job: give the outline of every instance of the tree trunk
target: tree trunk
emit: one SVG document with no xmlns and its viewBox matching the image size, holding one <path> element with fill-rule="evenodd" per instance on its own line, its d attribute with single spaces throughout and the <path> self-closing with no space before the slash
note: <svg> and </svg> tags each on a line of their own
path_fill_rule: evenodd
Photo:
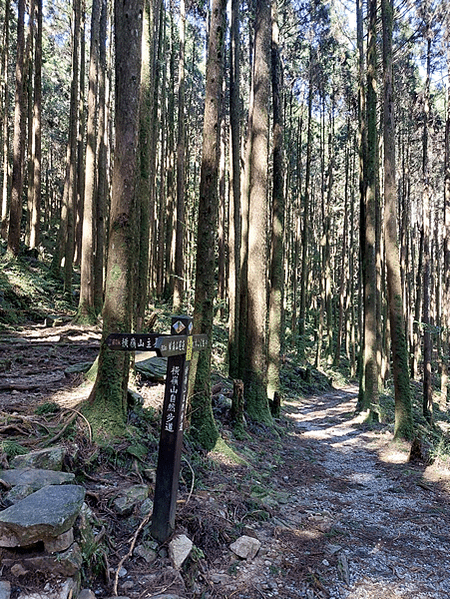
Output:
<svg viewBox="0 0 450 599">
<path fill-rule="evenodd" d="M 94 253 L 95 249 L 94 242 L 95 202 L 97 163 L 96 159 L 97 139 L 97 105 L 99 66 L 99 40 L 101 5 L 100 0 L 93 0 L 92 6 L 90 50 L 87 130 L 86 149 L 85 176 L 84 207 L 82 225 L 81 285 L 77 321 L 88 323 L 94 323 L 96 319 L 94 304 Z"/>
<path fill-rule="evenodd" d="M 129 369 L 129 353 L 109 350 L 104 341 L 110 332 L 129 332 L 131 328 L 131 316 L 133 292 L 132 275 L 135 256 L 135 240 L 136 234 L 134 213 L 136 205 L 136 158 L 138 141 L 142 22 L 143 0 L 115 0 L 115 52 L 116 94 L 115 129 L 116 133 L 109 234 L 109 243 L 105 301 L 103 309 L 103 333 L 99 356 L 97 377 L 89 399 L 83 410 L 91 424 L 95 439 L 115 438 L 125 431 L 127 403 L 127 388 Z"/>
<path fill-rule="evenodd" d="M 397 217 L 395 143 L 395 133 L 393 87 L 392 53 L 393 5 L 392 0 L 382 0 L 383 42 L 383 68 L 384 90 L 383 116 L 384 164 L 384 195 L 385 201 L 384 222 L 387 292 L 391 341 L 392 361 L 392 368 L 394 381 L 395 403 L 395 420 L 394 437 L 410 440 L 413 435 L 413 429 L 407 349 L 407 342 L 405 332 L 402 291 L 397 234 L 398 221 Z"/>
<path fill-rule="evenodd" d="M 283 122 L 281 96 L 282 73 L 279 52 L 279 41 L 278 16 L 275 2 L 272 2 L 272 49 L 271 56 L 273 115 L 273 178 L 272 229 L 270 271 L 269 314 L 268 341 L 268 394 L 269 400 L 274 400 L 275 394 L 280 394 L 280 364 L 282 348 L 284 344 L 284 240 L 284 213 L 285 207 L 283 169 Z"/>
<path fill-rule="evenodd" d="M 43 17 L 42 12 L 42 0 L 36 0 L 37 18 L 37 24 L 35 54 L 34 104 L 33 109 L 33 175 L 34 179 L 33 184 L 33 193 L 31 206 L 30 225 L 30 248 L 38 248 L 40 239 L 41 201 L 41 161 L 42 157 L 41 144 L 41 115 L 42 93 L 42 21 Z"/>
<path fill-rule="evenodd" d="M 257 421 L 270 423 L 272 420 L 269 408 L 267 393 L 267 364 L 266 331 L 267 301 L 267 205 L 268 183 L 268 109 L 270 82 L 270 58 L 271 36 L 270 7 L 269 0 L 257 0 L 256 7 L 255 27 L 254 64 L 252 83 L 253 89 L 253 108 L 250 120 L 249 139 L 250 144 L 249 181 L 249 213 L 248 218 L 249 228 L 247 287 L 248 302 L 247 311 L 246 347 L 247 361 L 244 380 L 247 410 L 250 417 Z"/>
<path fill-rule="evenodd" d="M 74 0 L 73 7 L 72 46 L 72 77 L 70 97 L 69 131 L 66 155 L 65 178 L 61 205 L 60 222 L 57 241 L 54 251 L 51 268 L 53 275 L 59 277 L 60 275 L 62 258 L 65 257 L 65 270 L 64 279 L 66 292 L 70 293 L 72 281 L 72 267 L 74 248 L 74 202 L 76 173 L 78 106 L 78 73 L 81 11 L 80 6 L 80 0 Z"/>
<path fill-rule="evenodd" d="M 307 142 L 305 174 L 305 182 L 302 206 L 303 213 L 302 220 L 302 228 L 301 241 L 302 249 L 300 291 L 299 322 L 298 323 L 299 345 L 299 352 L 302 357 L 304 356 L 304 339 L 306 324 L 306 296 L 307 284 L 308 264 L 307 260 L 308 256 L 309 230 L 309 210 L 312 146 L 312 107 L 314 91 L 313 88 L 313 75 L 314 65 L 313 50 L 310 48 L 309 69 L 308 107 L 307 136 Z"/>
<path fill-rule="evenodd" d="M 236 378 L 239 374 L 239 328 L 240 298 L 240 262 L 241 240 L 241 216 L 240 211 L 241 207 L 240 188 L 241 184 L 240 169 L 240 119 L 241 115 L 240 106 L 240 41 L 239 10 L 240 0 L 231 0 L 230 34 L 230 135 L 231 139 L 230 146 L 231 163 L 230 176 L 230 188 L 229 253 L 229 334 L 228 342 L 229 366 L 229 377 Z"/>
<path fill-rule="evenodd" d="M 64 275 L 64 290 L 70 300 L 72 296 L 72 286 L 73 266 L 75 246 L 76 209 L 78 192 L 77 163 L 77 144 L 79 117 L 78 105 L 79 83 L 79 53 L 81 29 L 81 4 L 80 0 L 74 0 L 74 22 L 72 68 L 72 81 L 71 86 L 69 132 L 69 157 L 68 168 L 66 172 L 65 191 L 67 210 L 67 224 L 65 244 Z"/>
<path fill-rule="evenodd" d="M 369 22 L 367 72 L 367 149 L 366 162 L 364 169 L 366 184 L 363 218 L 364 238 L 362 269 L 364 317 L 363 368 L 358 406 L 360 411 L 368 411 L 368 419 L 377 418 L 376 411 L 379 400 L 377 352 L 377 331 L 379 324 L 376 318 L 377 275 L 376 270 L 376 175 L 378 138 L 377 133 L 377 108 L 376 75 L 377 62 L 376 35 L 377 5 L 376 0 L 368 0 Z"/>
<path fill-rule="evenodd" d="M 424 121 L 423 130 L 423 192 L 422 196 L 423 204 L 423 229 L 424 233 L 423 254 L 423 310 L 422 314 L 423 330 L 423 415 L 430 424 L 433 418 L 432 385 L 432 365 L 431 367 L 432 351 L 430 325 L 430 294 L 431 280 L 430 247 L 430 224 L 431 218 L 430 197 L 431 193 L 430 186 L 429 160 L 428 153 L 428 127 L 429 111 L 430 107 L 429 102 L 429 93 L 431 70 L 431 38 L 427 39 L 427 66 L 424 99 L 424 108 L 423 117 Z"/>
<path fill-rule="evenodd" d="M 103 274 L 105 255 L 105 233 L 109 186 L 107 169 L 108 155 L 107 146 L 108 142 L 107 129 L 108 125 L 106 92 L 107 74 L 107 54 L 106 50 L 108 17 L 108 11 L 107 0 L 101 0 L 101 10 L 99 40 L 99 69 L 98 92 L 98 147 L 97 151 L 98 161 L 97 174 L 98 178 L 95 202 L 95 222 L 94 233 L 95 237 L 94 274 L 94 309 L 96 315 L 100 314 L 103 306 L 103 290 L 104 278 Z"/>
<path fill-rule="evenodd" d="M 196 332 L 206 334 L 210 342 L 206 350 L 199 352 L 194 385 L 190 406 L 190 434 L 200 446 L 210 451 L 216 444 L 219 434 L 212 414 L 211 395 L 211 345 L 214 310 L 214 299 L 217 293 L 216 282 L 216 268 L 215 259 L 218 207 L 219 142 L 223 69 L 223 53 L 225 34 L 225 14 L 226 4 L 225 0 L 214 0 L 211 9 L 206 76 L 205 105 L 203 135 L 197 242 L 197 248 L 194 314 L 194 328 Z"/>
<path fill-rule="evenodd" d="M 180 42 L 178 68 L 178 127 L 177 150 L 177 191 L 176 214 L 176 230 L 174 278 L 173 310 L 176 312 L 180 310 L 184 299 L 184 280 L 185 276 L 184 259 L 185 233 L 185 106 L 185 28 L 186 24 L 185 5 L 185 0 L 180 0 L 179 30 Z"/>
<path fill-rule="evenodd" d="M 442 321 L 444 330 L 443 337 L 443 354 L 441 380 L 441 385 L 442 405 L 446 405 L 448 397 L 448 377 L 450 346 L 450 332 L 448 326 L 450 319 L 450 48 L 447 48 L 447 108 L 445 134 L 444 180 L 444 253 L 443 276 L 443 300 Z"/>
<path fill-rule="evenodd" d="M 24 99 L 24 81 L 25 73 L 24 68 L 25 22 L 25 0 L 18 0 L 17 43 L 16 72 L 15 102 L 14 121 L 13 154 L 13 160 L 11 200 L 9 219 L 9 226 L 7 244 L 7 252 L 17 258 L 20 248 L 21 221 L 22 215 L 23 169 L 25 145 L 26 125 Z"/>
<path fill-rule="evenodd" d="M 9 177 L 10 173 L 9 162 L 9 131 L 8 122 L 9 105 L 8 82 L 9 43 L 10 0 L 5 0 L 4 14 L 5 14 L 2 33 L 1 74 L 0 103 L 2 107 L 1 120 L 3 146 L 2 179 L 1 194 L 2 192 L 1 208 L 0 235 L 2 239 L 6 240 L 8 232 L 8 224 L 10 197 L 9 191 Z"/>
</svg>

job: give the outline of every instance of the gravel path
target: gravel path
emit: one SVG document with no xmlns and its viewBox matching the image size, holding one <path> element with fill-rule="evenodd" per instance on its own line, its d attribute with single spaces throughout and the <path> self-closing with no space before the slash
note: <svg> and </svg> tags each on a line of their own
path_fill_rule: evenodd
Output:
<svg viewBox="0 0 450 599">
<path fill-rule="evenodd" d="M 291 404 L 291 415 L 311 450 L 317 452 L 324 474 L 318 482 L 299 489 L 297 495 L 297 506 L 308 512 L 307 518 L 315 517 L 325 525 L 330 541 L 327 548 L 330 554 L 337 557 L 335 563 L 326 558 L 322 561 L 325 590 L 329 597 L 358 599 L 398 597 L 420 599 L 441 599 L 450 597 L 450 503 L 446 485 L 450 474 L 425 465 L 415 466 L 408 462 L 407 445 L 393 444 L 390 433 L 371 431 L 355 425 L 358 421 L 352 418 L 357 396 L 357 388 L 349 388 Z M 296 506 L 291 505 L 286 518 L 295 518 Z"/>
</svg>

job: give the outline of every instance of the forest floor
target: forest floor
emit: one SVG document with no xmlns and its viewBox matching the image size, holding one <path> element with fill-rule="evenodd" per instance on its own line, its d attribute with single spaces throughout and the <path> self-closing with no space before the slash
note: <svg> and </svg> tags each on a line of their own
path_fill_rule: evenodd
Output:
<svg viewBox="0 0 450 599">
<path fill-rule="evenodd" d="M 300 397 L 290 393 L 282 405 L 282 416 L 271 430 L 248 426 L 248 435 L 240 441 L 233 436 L 224 407 L 217 410 L 224 445 L 202 457 L 186 443 L 183 460 L 177 516 L 177 531 L 188 535 L 196 548 L 179 572 L 172 567 L 165 548 L 157 548 L 149 562 L 135 554 L 124 562 L 118 581 L 118 594 L 133 599 L 148 599 L 152 597 L 221 599 L 291 598 L 366 599 L 442 599 L 450 597 L 450 470 L 444 462 L 409 462 L 410 444 L 393 442 L 391 427 L 383 425 L 367 426 L 354 416 L 358 389 L 350 386 L 334 388 Z M 15 441 L 26 448 L 39 446 L 39 418 L 44 419 L 49 431 L 56 421 L 61 425 L 90 391 L 80 374 L 67 375 L 67 366 L 93 361 L 98 351 L 100 331 L 69 325 L 52 327 L 35 326 L 0 332 L 0 405 L 2 424 L 1 443 Z M 152 416 L 147 421 L 148 454 L 133 461 L 122 459 L 128 445 L 100 450 L 89 441 L 87 428 L 81 417 L 68 428 L 69 438 L 60 437 L 57 442 L 77 443 L 80 457 L 71 466 L 88 491 L 87 500 L 98 522 L 106 529 L 101 552 L 97 551 L 97 574 L 87 574 L 86 583 L 100 599 L 113 595 L 113 582 L 121 558 L 125 556 L 143 518 L 137 513 L 126 517 L 117 516 L 110 503 L 120 489 L 142 481 L 141 469 L 156 464 L 158 408 L 161 402 L 163 386 L 137 381 L 137 388 Z M 256 537 L 262 544 L 256 557 L 248 561 L 238 558 L 230 549 L 230 544 L 241 535 Z M 59 415 L 36 415 L 37 406 L 53 401 L 60 406 Z M 12 580 L 13 594 L 33 587 L 33 578 Z M 226 379 L 217 378 L 216 397 L 226 397 L 229 390 Z M 154 548 L 145 526 L 136 540 L 138 545 Z"/>
</svg>

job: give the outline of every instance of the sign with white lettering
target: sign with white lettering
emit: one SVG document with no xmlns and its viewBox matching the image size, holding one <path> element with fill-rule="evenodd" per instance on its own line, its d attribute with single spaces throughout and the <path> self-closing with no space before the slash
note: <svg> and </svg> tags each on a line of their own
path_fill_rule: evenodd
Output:
<svg viewBox="0 0 450 599">
<path fill-rule="evenodd" d="M 175 517 L 178 488 L 185 411 L 188 395 L 188 384 L 190 364 L 193 351 L 200 351 L 208 347 L 207 334 L 192 335 L 192 318 L 188 316 L 173 316 L 170 335 L 153 333 L 145 334 L 113 333 L 107 337 L 106 343 L 110 349 L 124 351 L 154 351 L 160 356 L 168 358 L 160 440 L 151 531 L 152 536 L 161 542 L 165 542 L 175 530 Z"/>
</svg>

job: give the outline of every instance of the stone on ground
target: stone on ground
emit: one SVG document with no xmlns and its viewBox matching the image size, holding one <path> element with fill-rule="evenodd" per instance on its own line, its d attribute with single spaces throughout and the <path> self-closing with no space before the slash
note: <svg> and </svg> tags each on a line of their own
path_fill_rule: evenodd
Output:
<svg viewBox="0 0 450 599">
<path fill-rule="evenodd" d="M 181 568 L 182 565 L 191 552 L 193 545 L 192 541 L 184 534 L 175 536 L 169 543 L 169 555 L 175 568 L 177 569 Z"/>
<path fill-rule="evenodd" d="M 80 511 L 85 495 L 85 489 L 77 485 L 66 485 L 58 486 L 52 485 L 43 488 L 1 512 L 0 513 L 0 547 L 6 547 L 29 546 L 36 542 L 56 537 L 68 531 L 72 526 Z"/>
</svg>

